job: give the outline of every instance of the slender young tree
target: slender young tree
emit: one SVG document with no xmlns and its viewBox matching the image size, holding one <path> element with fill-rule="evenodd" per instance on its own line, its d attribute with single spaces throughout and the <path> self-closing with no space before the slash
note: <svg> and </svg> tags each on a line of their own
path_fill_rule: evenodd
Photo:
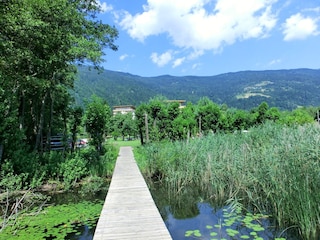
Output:
<svg viewBox="0 0 320 240">
<path fill-rule="evenodd" d="M 93 96 L 91 102 L 87 105 L 85 115 L 85 124 L 87 132 L 90 134 L 91 139 L 90 143 L 95 147 L 98 152 L 102 153 L 102 144 L 104 141 L 107 131 L 106 133 L 108 122 L 111 118 L 111 110 L 107 103 L 102 99 L 96 96 Z"/>
</svg>

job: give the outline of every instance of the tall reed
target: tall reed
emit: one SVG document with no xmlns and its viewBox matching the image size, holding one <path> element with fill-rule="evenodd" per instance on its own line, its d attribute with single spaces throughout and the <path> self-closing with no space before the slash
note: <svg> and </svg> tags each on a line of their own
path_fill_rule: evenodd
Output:
<svg viewBox="0 0 320 240">
<path fill-rule="evenodd" d="M 195 184 L 218 200 L 242 199 L 242 204 L 247 206 L 256 211 L 271 213 L 281 227 L 296 227 L 304 239 L 319 239 L 320 229 L 320 127 L 316 125 L 295 126 L 287 127 L 270 123 L 252 129 L 247 133 L 219 134 L 213 134 L 203 138 L 193 140 L 188 143 L 184 142 L 165 143 L 147 146 L 144 148 L 149 176 L 156 173 L 159 178 L 178 192 L 186 186 Z"/>
</svg>

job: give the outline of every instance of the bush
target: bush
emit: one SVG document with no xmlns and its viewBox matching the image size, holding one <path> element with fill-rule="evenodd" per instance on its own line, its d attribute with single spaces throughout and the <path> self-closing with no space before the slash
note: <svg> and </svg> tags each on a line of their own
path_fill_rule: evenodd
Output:
<svg viewBox="0 0 320 240">
<path fill-rule="evenodd" d="M 94 155 L 98 153 L 94 151 L 91 151 L 95 160 L 94 162 L 88 162 L 88 166 L 87 167 L 89 171 L 90 174 L 93 175 L 101 177 L 111 176 L 113 171 L 116 159 L 118 154 L 118 150 L 114 147 L 111 145 L 104 145 L 103 148 L 104 155 L 100 156 L 101 155 Z M 90 158 L 90 156 L 87 152 L 86 156 Z"/>
<path fill-rule="evenodd" d="M 0 178 L 0 193 L 2 193 L 8 191 L 12 191 L 21 190 L 25 184 L 27 177 L 28 179 L 28 174 L 25 173 L 15 174 L 14 173 L 12 164 L 9 162 L 7 161 L 3 163 L 1 167 Z"/>
<path fill-rule="evenodd" d="M 100 177 L 96 176 L 89 176 L 88 178 L 84 179 L 84 181 L 81 187 L 81 189 L 80 191 L 82 195 L 93 194 L 94 194 L 100 191 L 102 188 L 104 184 L 104 179 Z"/>
<path fill-rule="evenodd" d="M 63 181 L 65 185 L 65 188 L 68 189 L 73 186 L 75 186 L 76 182 L 87 173 L 87 167 L 86 169 L 87 162 L 86 160 L 82 158 L 78 155 L 75 156 L 75 157 L 68 159 L 64 162 L 60 164 L 60 174 L 63 178 Z"/>
</svg>

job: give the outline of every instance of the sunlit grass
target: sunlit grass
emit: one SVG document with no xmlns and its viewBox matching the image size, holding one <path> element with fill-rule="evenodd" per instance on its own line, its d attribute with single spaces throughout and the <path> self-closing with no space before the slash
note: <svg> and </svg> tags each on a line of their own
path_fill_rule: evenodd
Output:
<svg viewBox="0 0 320 240">
<path fill-rule="evenodd" d="M 141 145 L 140 140 L 136 139 L 138 140 L 130 140 L 126 141 L 120 140 L 108 139 L 107 141 L 108 143 L 113 145 L 119 148 L 125 146 L 127 146 L 136 147 Z"/>
<path fill-rule="evenodd" d="M 210 193 L 213 198 L 223 200 L 241 199 L 243 205 L 258 212 L 269 212 L 283 228 L 295 226 L 301 234 L 304 239 L 319 239 L 320 225 L 320 209 L 319 204 L 320 190 L 320 128 L 316 125 L 286 127 L 282 125 L 266 124 L 266 125 L 251 129 L 248 133 L 216 134 L 199 139 L 195 139 L 189 143 L 183 142 L 156 144 L 149 145 L 139 150 L 143 160 L 137 162 L 147 164 L 144 168 L 147 176 L 158 175 L 159 179 L 178 192 L 187 185 L 197 185 L 204 191 Z"/>
</svg>

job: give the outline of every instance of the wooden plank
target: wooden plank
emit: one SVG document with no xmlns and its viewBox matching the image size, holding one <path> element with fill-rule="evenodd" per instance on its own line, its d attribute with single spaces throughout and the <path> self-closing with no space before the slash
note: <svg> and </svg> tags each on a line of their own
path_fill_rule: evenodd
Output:
<svg viewBox="0 0 320 240">
<path fill-rule="evenodd" d="M 94 235 L 94 240 L 131 239 L 156 239 L 168 240 L 172 239 L 153 200 L 146 183 L 135 161 L 131 147 L 121 147 L 112 178 L 112 179 L 100 217 Z"/>
</svg>

